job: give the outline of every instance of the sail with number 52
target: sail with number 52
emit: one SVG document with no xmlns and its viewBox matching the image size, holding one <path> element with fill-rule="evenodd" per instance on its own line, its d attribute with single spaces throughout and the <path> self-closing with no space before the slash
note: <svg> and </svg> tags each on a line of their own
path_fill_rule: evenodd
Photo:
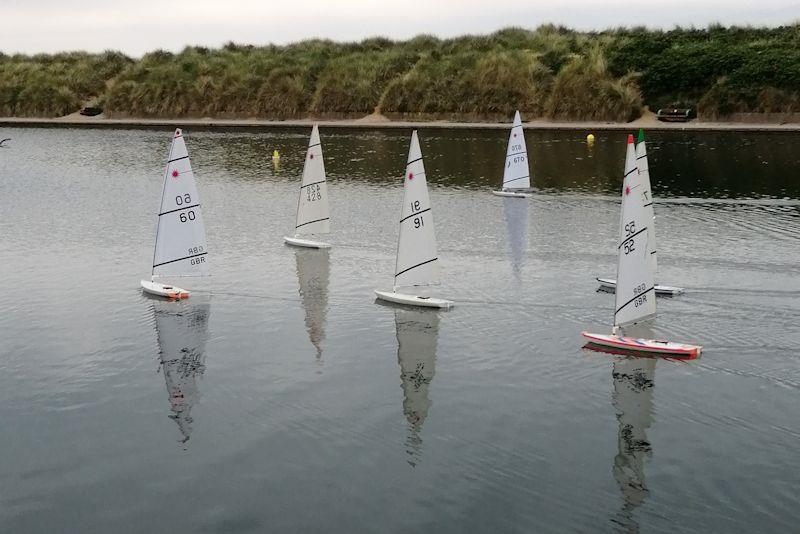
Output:
<svg viewBox="0 0 800 534">
<path fill-rule="evenodd" d="M 618 246 L 618 266 L 614 326 L 622 326 L 638 322 L 654 315 L 656 311 L 656 303 L 654 289 L 654 275 L 650 261 L 650 249 L 648 245 L 648 228 L 653 222 L 651 216 L 645 207 L 645 201 L 642 192 L 644 187 L 637 167 L 633 136 L 629 134 L 625 164 L 625 173 L 622 188 L 622 204 L 620 224 L 620 236 Z"/>
<path fill-rule="evenodd" d="M 171 146 L 167 163 L 159 212 L 152 273 L 153 277 L 180 276 L 202 276 L 209 274 L 209 266 L 207 258 L 207 247 L 200 200 L 185 143 L 180 129 L 176 129 Z"/>
<path fill-rule="evenodd" d="M 404 198 L 400 221 L 400 231 L 397 252 L 394 287 L 435 284 L 439 282 L 439 271 L 435 231 L 422 156 L 416 131 L 413 131 L 404 179 Z"/>
</svg>

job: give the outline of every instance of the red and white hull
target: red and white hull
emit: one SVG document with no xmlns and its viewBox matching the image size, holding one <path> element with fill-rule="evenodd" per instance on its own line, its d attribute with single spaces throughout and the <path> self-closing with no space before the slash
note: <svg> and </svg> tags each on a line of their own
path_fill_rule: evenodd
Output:
<svg viewBox="0 0 800 534">
<path fill-rule="evenodd" d="M 594 334 L 586 332 L 582 332 L 582 336 L 588 340 L 589 344 L 604 348 L 608 348 L 632 352 L 642 352 L 671 357 L 689 359 L 698 358 L 702 350 L 701 346 L 671 342 L 660 340 L 654 340 L 626 337 L 614 335 Z"/>
</svg>

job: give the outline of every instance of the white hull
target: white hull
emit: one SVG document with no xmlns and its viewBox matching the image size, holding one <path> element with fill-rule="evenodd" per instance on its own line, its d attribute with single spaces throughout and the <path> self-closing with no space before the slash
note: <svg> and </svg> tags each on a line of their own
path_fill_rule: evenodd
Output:
<svg viewBox="0 0 800 534">
<path fill-rule="evenodd" d="M 656 284 L 655 287 L 655 292 L 657 295 L 672 296 L 678 295 L 684 293 L 684 288 L 660 285 Z M 609 292 L 614 292 L 616 288 L 616 280 L 613 279 L 597 278 L 596 279 L 600 285 L 600 289 Z"/>
<path fill-rule="evenodd" d="M 387 291 L 377 291 L 376 289 L 375 293 L 378 298 L 389 302 L 406 305 L 422 307 L 426 307 L 448 309 L 454 305 L 453 301 L 443 299 L 428 297 L 423 297 Z"/>
<path fill-rule="evenodd" d="M 530 193 L 511 191 L 504 190 L 496 191 L 493 190 L 492 193 L 494 195 L 504 197 L 521 198 L 525 198 L 532 197 Z"/>
<path fill-rule="evenodd" d="M 152 295 L 174 299 L 181 299 L 189 297 L 189 292 L 186 290 L 175 286 L 163 284 L 157 282 L 145 280 L 141 280 L 140 284 L 144 292 Z"/>
<path fill-rule="evenodd" d="M 330 244 L 324 242 L 305 239 L 294 237 L 290 237 L 286 236 L 284 239 L 285 243 L 289 245 L 308 248 L 323 249 L 331 248 Z"/>
<path fill-rule="evenodd" d="M 590 345 L 622 351 L 640 352 L 670 357 L 697 358 L 700 354 L 702 350 L 701 346 L 669 342 L 669 341 L 643 339 L 626 337 L 614 335 L 594 334 L 582 332 L 582 336 L 589 341 Z"/>
</svg>

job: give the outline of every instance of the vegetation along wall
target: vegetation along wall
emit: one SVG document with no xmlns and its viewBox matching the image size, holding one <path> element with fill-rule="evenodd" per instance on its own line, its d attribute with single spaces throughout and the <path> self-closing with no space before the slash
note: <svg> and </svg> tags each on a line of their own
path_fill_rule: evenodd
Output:
<svg viewBox="0 0 800 534">
<path fill-rule="evenodd" d="M 178 54 L 158 50 L 136 59 L 111 51 L 100 54 L 76 52 L 33 56 L 0 54 L 0 116 L 53 117 L 75 112 L 88 102 L 98 103 L 109 116 L 160 117 L 359 117 L 377 110 L 390 116 L 425 117 L 478 120 L 507 117 L 518 107 L 527 119 L 628 121 L 639 117 L 645 105 L 653 109 L 675 105 L 694 108 L 703 119 L 719 119 L 735 113 L 800 113 L 800 24 L 775 28 L 719 27 L 659 31 L 637 28 L 585 33 L 548 25 L 532 30 L 508 28 L 489 35 L 439 39 L 425 34 L 403 42 L 374 38 L 351 44 L 315 39 L 285 46 L 252 46 L 229 43 L 220 49 L 188 47 Z"/>
</svg>

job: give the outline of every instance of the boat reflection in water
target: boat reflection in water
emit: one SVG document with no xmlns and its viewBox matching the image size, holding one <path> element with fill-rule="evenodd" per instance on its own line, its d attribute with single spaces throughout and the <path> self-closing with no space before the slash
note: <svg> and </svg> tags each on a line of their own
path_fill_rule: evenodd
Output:
<svg viewBox="0 0 800 534">
<path fill-rule="evenodd" d="M 527 247 L 528 206 L 530 200 L 526 198 L 521 199 L 507 197 L 503 199 L 509 251 L 512 269 L 512 273 L 517 283 L 521 283 L 521 272 Z"/>
<path fill-rule="evenodd" d="M 415 467 L 421 458 L 422 442 L 420 433 L 431 405 L 429 394 L 430 384 L 434 377 L 439 320 L 438 312 L 430 310 L 396 308 L 395 313 L 396 332 L 398 343 L 398 360 L 401 370 L 401 384 L 404 396 L 403 411 L 409 426 L 409 432 L 406 442 L 409 464 Z"/>
<path fill-rule="evenodd" d="M 635 357 L 623 357 L 614 361 L 612 374 L 614 386 L 613 401 L 619 426 L 618 433 L 618 452 L 614 459 L 613 474 L 622 494 L 623 502 L 621 510 L 614 521 L 619 524 L 625 532 L 638 532 L 639 528 L 633 513 L 646 499 L 648 492 L 645 480 L 644 461 L 652 455 L 652 448 L 646 434 L 652 422 L 652 398 L 657 358 Z"/>
<path fill-rule="evenodd" d="M 322 343 L 325 338 L 325 326 L 328 307 L 328 296 L 329 274 L 330 270 L 328 249 L 297 249 L 295 252 L 299 285 L 299 292 L 305 314 L 305 322 L 310 341 L 316 350 L 317 359 L 321 361 L 322 353 Z"/>
<path fill-rule="evenodd" d="M 164 375 L 171 411 L 169 417 L 175 421 L 183 437 L 180 442 L 185 444 L 189 439 L 192 432 L 193 419 L 191 413 L 192 408 L 199 398 L 198 382 L 205 370 L 205 347 L 208 335 L 208 321 L 210 313 L 210 301 L 208 296 L 193 293 L 190 299 L 178 301 L 152 300 L 159 348 L 160 370 Z"/>
</svg>

